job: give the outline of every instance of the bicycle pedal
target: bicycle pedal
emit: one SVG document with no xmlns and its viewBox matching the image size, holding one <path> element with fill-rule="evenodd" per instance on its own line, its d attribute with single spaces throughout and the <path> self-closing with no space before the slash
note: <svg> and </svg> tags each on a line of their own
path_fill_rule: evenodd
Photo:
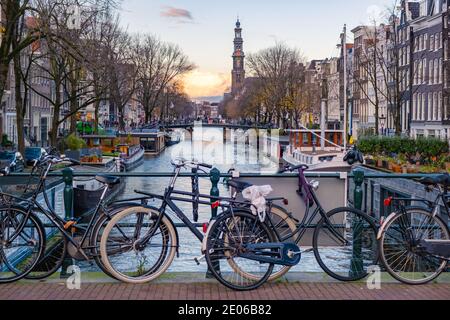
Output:
<svg viewBox="0 0 450 320">
<path fill-rule="evenodd" d="M 69 221 L 68 220 L 64 226 L 64 229 L 67 230 L 71 229 L 69 228 L 74 228 L 74 227 L 77 223 L 76 221 L 72 220 Z"/>
<path fill-rule="evenodd" d="M 205 259 L 205 255 L 202 256 L 197 258 L 194 258 L 194 260 L 198 266 L 202 263 L 199 262 Z"/>
</svg>

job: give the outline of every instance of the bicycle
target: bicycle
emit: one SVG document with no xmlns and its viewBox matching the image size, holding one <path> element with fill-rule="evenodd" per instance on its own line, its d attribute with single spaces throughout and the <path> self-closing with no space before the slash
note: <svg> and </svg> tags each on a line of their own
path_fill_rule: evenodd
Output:
<svg viewBox="0 0 450 320">
<path fill-rule="evenodd" d="M 0 210 L 0 283 L 9 283 L 25 278 L 36 280 L 46 278 L 59 270 L 66 256 L 69 256 L 77 260 L 95 261 L 101 270 L 105 270 L 99 258 L 97 251 L 97 244 L 102 228 L 111 216 L 105 206 L 104 200 L 109 189 L 120 182 L 120 178 L 99 175 L 95 178 L 104 185 L 103 192 L 96 207 L 87 227 L 83 228 L 78 225 L 79 219 L 75 219 L 67 221 L 58 216 L 50 204 L 46 190 L 46 181 L 52 167 L 57 164 L 66 163 L 73 165 L 80 165 L 78 161 L 67 158 L 63 158 L 50 154 L 36 161 L 31 175 L 40 170 L 38 184 L 30 199 L 26 199 L 1 192 L 0 197 L 12 200 L 7 204 L 2 204 Z M 47 231 L 37 214 L 43 215 L 52 227 L 50 232 Z M 42 192 L 47 209 L 36 200 Z M 47 235 L 49 237 L 52 247 L 47 244 Z"/>
<path fill-rule="evenodd" d="M 341 281 L 355 281 L 365 278 L 368 274 L 368 268 L 377 264 L 377 256 L 376 225 L 373 219 L 363 212 L 353 208 L 337 208 L 327 213 L 321 205 L 315 193 L 319 186 L 318 182 L 307 182 L 304 173 L 309 167 L 305 165 L 285 168 L 279 173 L 298 171 L 299 175 L 299 194 L 304 200 L 307 208 L 304 218 L 300 223 L 296 223 L 295 231 L 291 231 L 291 226 L 284 227 L 285 233 L 280 233 L 280 226 L 271 219 L 271 215 L 267 215 L 265 223 L 276 238 L 276 242 L 255 245 L 242 242 L 242 232 L 236 232 L 233 228 L 236 223 L 225 216 L 217 219 L 206 237 L 206 258 L 209 267 L 216 279 L 224 285 L 235 290 L 249 290 L 257 288 L 257 286 L 247 286 L 241 279 L 253 279 L 259 275 L 254 272 L 243 273 L 241 269 L 233 268 L 227 272 L 221 272 L 222 268 L 213 268 L 214 265 L 223 265 L 231 257 L 238 257 L 245 260 L 284 266 L 286 272 L 300 262 L 302 253 L 298 246 L 310 228 L 314 229 L 312 247 L 317 261 L 322 269 L 330 276 Z M 252 185 L 244 182 L 235 183 L 235 187 L 241 190 Z M 251 226 L 240 226 L 239 228 L 245 230 L 251 230 Z M 316 209 L 310 215 L 310 210 L 315 205 Z M 314 221 L 320 216 L 320 220 L 316 225 Z M 236 240 L 236 233 L 240 235 L 240 239 Z M 265 281 L 259 281 L 258 285 L 262 285 Z"/>
<path fill-rule="evenodd" d="M 390 275 L 397 280 L 406 284 L 417 285 L 429 283 L 438 277 L 446 268 L 450 258 L 450 233 L 446 224 L 440 216 L 441 204 L 448 215 L 450 206 L 450 195 L 448 191 L 450 184 L 450 176 L 446 174 L 431 178 L 423 178 L 418 181 L 425 185 L 427 191 L 431 192 L 434 188 L 439 188 L 439 193 L 434 202 L 422 199 L 390 198 L 385 199 L 385 206 L 395 205 L 395 211 L 383 221 L 378 236 L 381 261 Z M 407 206 L 407 201 L 421 202 L 427 206 Z"/>
<path fill-rule="evenodd" d="M 125 210 L 115 215 L 105 228 L 100 243 L 100 250 L 103 264 L 114 277 L 124 282 L 138 284 L 150 282 L 164 273 L 170 266 L 179 250 L 179 239 L 177 230 L 167 211 L 171 210 L 186 226 L 202 244 L 203 252 L 205 247 L 204 236 L 178 206 L 174 202 L 182 202 L 210 206 L 217 208 L 221 207 L 223 212 L 219 215 L 245 219 L 256 219 L 247 208 L 248 204 L 229 198 L 212 196 L 200 194 L 197 188 L 193 193 L 175 190 L 175 185 L 182 168 L 192 167 L 197 173 L 213 167 L 209 165 L 180 159 L 172 162 L 174 169 L 174 175 L 171 180 L 163 195 L 155 194 L 136 190 L 135 192 L 162 201 L 160 208 L 146 206 Z M 272 234 L 265 224 L 258 222 L 255 226 L 256 235 L 247 240 L 252 243 L 274 242 Z M 257 262 L 257 266 L 261 271 L 261 276 L 256 279 L 250 279 L 249 285 L 259 285 L 258 282 L 267 280 L 273 269 L 273 264 L 265 264 Z M 239 261 L 231 261 L 233 265 L 243 269 L 248 267 L 240 265 Z M 122 233 L 112 231 L 116 226 Z M 198 264 L 203 257 L 194 259 Z M 198 174 L 193 179 L 198 180 Z M 203 231 L 208 232 L 205 227 Z"/>
</svg>

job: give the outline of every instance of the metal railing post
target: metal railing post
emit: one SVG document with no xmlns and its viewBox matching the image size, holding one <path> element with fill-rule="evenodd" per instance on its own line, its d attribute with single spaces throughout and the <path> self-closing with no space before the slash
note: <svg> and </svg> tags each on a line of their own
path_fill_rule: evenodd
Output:
<svg viewBox="0 0 450 320">
<path fill-rule="evenodd" d="M 67 221 L 71 221 L 74 217 L 74 201 L 73 178 L 73 168 L 65 168 L 62 172 L 64 184 L 65 184 L 63 194 L 64 203 L 65 219 Z M 60 277 L 62 278 L 66 278 L 70 276 L 67 272 L 67 268 L 74 264 L 73 259 L 66 257 L 62 266 Z"/>
<path fill-rule="evenodd" d="M 212 187 L 210 191 L 210 196 L 212 197 L 216 197 L 216 198 L 220 196 L 220 192 L 218 187 L 218 183 L 219 183 L 221 175 L 220 171 L 216 168 L 215 168 L 210 171 L 210 180 L 212 184 Z M 211 216 L 213 219 L 217 217 L 218 208 L 212 208 Z M 211 203 L 216 202 L 216 200 L 215 199 L 211 199 Z"/>
<path fill-rule="evenodd" d="M 351 265 L 351 273 L 356 275 L 363 272 L 362 246 L 362 232 L 364 227 L 362 222 L 353 220 L 352 222 L 353 236 L 353 249 Z M 362 186 L 365 178 L 365 174 L 364 170 L 360 169 L 356 169 L 353 171 L 355 187 L 354 192 L 354 205 L 355 209 L 362 210 L 363 196 L 363 190 Z"/>
<path fill-rule="evenodd" d="M 220 195 L 220 191 L 218 187 L 218 183 L 219 183 L 221 177 L 221 173 L 220 172 L 217 168 L 213 168 L 210 172 L 210 179 L 212 186 L 210 192 L 210 196 L 213 197 L 219 197 Z M 218 209 L 219 208 L 215 208 L 211 207 L 211 218 L 214 219 L 217 217 Z M 209 267 L 206 276 L 206 278 L 214 278 L 214 277 Z M 220 266 L 219 262 L 215 263 L 214 264 L 214 269 L 216 270 L 220 270 Z M 212 199 L 211 198 L 211 203 L 213 203 L 217 201 L 218 200 Z"/>
</svg>

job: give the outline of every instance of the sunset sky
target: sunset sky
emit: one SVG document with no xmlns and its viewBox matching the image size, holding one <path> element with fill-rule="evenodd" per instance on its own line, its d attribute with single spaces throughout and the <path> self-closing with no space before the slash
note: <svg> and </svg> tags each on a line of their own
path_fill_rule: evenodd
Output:
<svg viewBox="0 0 450 320">
<path fill-rule="evenodd" d="M 175 0 L 171 1 L 155 0 L 123 0 L 122 9 L 122 23 L 130 32 L 151 33 L 166 41 L 178 44 L 196 65 L 197 69 L 185 77 L 186 92 L 193 98 L 203 96 L 219 96 L 229 89 L 231 76 L 234 29 L 234 25 L 238 14 L 242 24 L 244 41 L 244 52 L 248 54 L 270 46 L 279 41 L 300 49 L 308 59 L 319 59 L 337 55 L 336 45 L 344 23 L 347 23 L 349 30 L 360 24 L 368 23 L 369 16 L 378 15 L 394 4 L 395 0 L 232 0 Z M 349 41 L 353 40 L 349 31 Z"/>
</svg>

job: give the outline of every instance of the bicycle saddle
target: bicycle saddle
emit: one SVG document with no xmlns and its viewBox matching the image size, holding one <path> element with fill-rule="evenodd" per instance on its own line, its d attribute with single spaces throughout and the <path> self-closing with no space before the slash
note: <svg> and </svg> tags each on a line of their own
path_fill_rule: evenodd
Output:
<svg viewBox="0 0 450 320">
<path fill-rule="evenodd" d="M 240 192 L 241 192 L 246 189 L 253 186 L 254 185 L 243 181 L 233 180 L 229 180 L 227 185 L 235 189 Z"/>
<path fill-rule="evenodd" d="M 429 186 L 436 185 L 440 185 L 445 187 L 449 187 L 450 185 L 450 175 L 448 174 L 444 174 L 434 177 L 424 177 L 420 179 L 419 180 L 420 183 Z"/>
<path fill-rule="evenodd" d="M 120 178 L 111 176 L 101 175 L 97 175 L 95 178 L 97 181 L 103 184 L 112 186 L 115 185 L 119 184 L 121 182 Z"/>
</svg>

